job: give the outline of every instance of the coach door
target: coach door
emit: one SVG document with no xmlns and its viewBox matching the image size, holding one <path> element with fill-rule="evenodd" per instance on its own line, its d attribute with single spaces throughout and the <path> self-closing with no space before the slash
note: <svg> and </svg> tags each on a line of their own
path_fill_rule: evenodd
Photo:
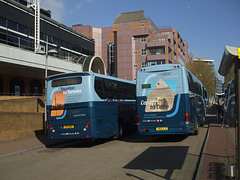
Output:
<svg viewBox="0 0 240 180">
<path fill-rule="evenodd" d="M 105 122 L 106 132 L 106 136 L 109 137 L 113 135 L 114 131 L 116 128 L 116 121 L 117 107 L 116 102 L 114 102 L 114 93 L 115 95 L 114 88 L 114 81 L 112 80 L 107 79 L 103 79 L 103 83 L 105 98 L 104 102 L 105 116 Z"/>
</svg>

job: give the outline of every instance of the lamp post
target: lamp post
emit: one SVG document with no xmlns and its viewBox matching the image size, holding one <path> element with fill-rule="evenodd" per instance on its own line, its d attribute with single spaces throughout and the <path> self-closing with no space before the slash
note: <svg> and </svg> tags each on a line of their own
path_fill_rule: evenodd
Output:
<svg viewBox="0 0 240 180">
<path fill-rule="evenodd" d="M 44 96 L 45 102 L 45 112 L 44 127 L 44 131 L 46 135 L 47 133 L 47 101 L 46 97 L 47 93 L 47 81 L 46 79 L 48 75 L 48 55 L 53 55 L 59 53 L 54 49 L 52 49 L 48 51 L 46 48 L 46 52 L 45 67 L 45 98 Z"/>
<path fill-rule="evenodd" d="M 47 89 L 47 81 L 46 79 L 48 75 L 48 55 L 53 55 L 58 53 L 58 51 L 54 49 L 52 49 L 48 50 L 48 41 L 46 44 L 46 50 L 44 51 L 40 50 L 35 53 L 40 54 L 46 55 L 45 56 L 45 91 L 44 96 L 45 94 L 44 98 L 45 102 L 45 109 L 44 113 L 45 111 L 44 120 L 44 133 L 47 134 L 47 103 L 46 99 Z M 48 37 L 47 38 L 48 40 Z"/>
</svg>

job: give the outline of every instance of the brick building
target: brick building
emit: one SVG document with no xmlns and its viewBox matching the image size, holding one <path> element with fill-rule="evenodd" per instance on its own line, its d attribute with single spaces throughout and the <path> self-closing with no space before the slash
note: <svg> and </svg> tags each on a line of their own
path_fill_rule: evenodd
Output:
<svg viewBox="0 0 240 180">
<path fill-rule="evenodd" d="M 188 45 L 186 41 L 184 41 L 177 30 L 169 27 L 167 28 L 158 28 L 151 19 L 144 17 L 144 11 L 138 11 L 134 12 L 122 13 L 116 17 L 111 27 L 98 28 L 87 25 L 73 25 L 71 28 L 94 39 L 95 41 L 95 55 L 101 56 L 105 63 L 107 71 L 109 75 L 124 79 L 133 80 L 136 78 L 136 73 L 141 66 L 146 66 L 160 64 L 178 63 L 183 64 L 187 63 L 191 57 L 188 53 Z"/>
</svg>

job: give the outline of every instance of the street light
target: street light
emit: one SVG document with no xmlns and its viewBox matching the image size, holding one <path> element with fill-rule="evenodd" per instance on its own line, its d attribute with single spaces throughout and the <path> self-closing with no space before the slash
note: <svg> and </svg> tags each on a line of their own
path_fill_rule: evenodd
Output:
<svg viewBox="0 0 240 180">
<path fill-rule="evenodd" d="M 45 102 L 45 112 L 44 110 L 45 114 L 44 125 L 44 131 L 46 135 L 47 131 L 47 125 L 46 127 L 47 123 L 47 107 L 46 102 L 47 104 L 46 100 L 47 86 L 47 80 L 46 80 L 48 73 L 48 55 L 53 55 L 58 53 L 58 51 L 54 49 L 47 50 L 48 48 L 48 43 L 46 46 L 46 51 L 39 50 L 35 52 L 38 54 L 46 55 L 45 56 L 45 94 L 44 98 Z"/>
</svg>

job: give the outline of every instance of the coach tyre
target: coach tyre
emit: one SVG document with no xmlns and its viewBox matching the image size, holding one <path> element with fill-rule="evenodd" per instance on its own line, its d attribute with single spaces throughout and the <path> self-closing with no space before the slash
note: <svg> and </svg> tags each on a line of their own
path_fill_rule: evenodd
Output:
<svg viewBox="0 0 240 180">
<path fill-rule="evenodd" d="M 118 121 L 117 128 L 117 133 L 115 139 L 121 139 L 121 138 L 123 134 L 123 129 L 121 121 Z"/>
<path fill-rule="evenodd" d="M 193 134 L 196 135 L 198 135 L 199 129 L 199 121 L 197 116 L 196 118 L 195 125 L 195 129 Z"/>
<path fill-rule="evenodd" d="M 205 120 L 205 118 L 206 120 L 205 115 L 203 115 L 202 124 L 201 122 L 200 126 L 204 126 Z"/>
</svg>

